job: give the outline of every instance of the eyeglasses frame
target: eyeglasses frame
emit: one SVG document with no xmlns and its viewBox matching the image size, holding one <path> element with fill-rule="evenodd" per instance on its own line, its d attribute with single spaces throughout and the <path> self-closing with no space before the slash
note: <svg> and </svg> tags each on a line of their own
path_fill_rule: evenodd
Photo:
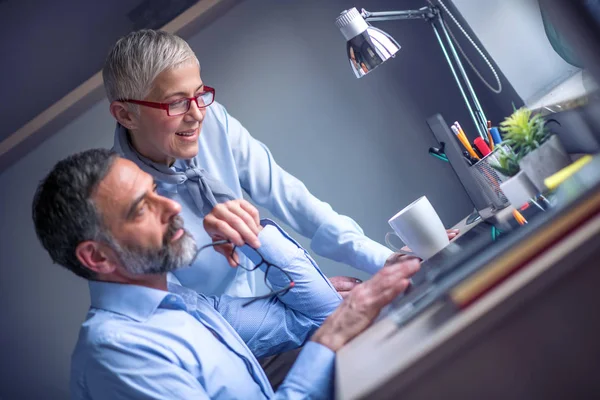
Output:
<svg viewBox="0 0 600 400">
<path fill-rule="evenodd" d="M 162 109 L 166 111 L 168 116 L 177 116 L 185 114 L 189 111 L 192 101 L 194 101 L 199 109 L 205 108 L 209 106 L 214 102 L 216 94 L 215 93 L 215 89 L 209 86 L 204 86 L 204 92 L 198 96 L 189 98 L 185 97 L 180 98 L 172 102 L 168 103 L 152 102 L 140 100 L 130 99 L 125 99 L 120 101 L 149 107 L 157 109 Z M 189 100 L 187 111 L 180 113 L 171 115 L 169 112 L 170 105 L 181 100 Z M 212 93 L 212 99 L 211 103 L 207 104 L 201 106 L 198 102 L 198 98 L 207 92 Z"/>
<path fill-rule="evenodd" d="M 257 269 L 262 265 L 266 265 L 264 278 L 265 284 L 271 290 L 268 294 L 251 298 L 248 302 L 244 303 L 241 307 L 245 307 L 258 300 L 265 299 L 286 294 L 291 289 L 295 286 L 295 282 L 289 273 L 280 267 L 268 261 L 257 251 L 256 252 L 262 260 L 253 266 L 255 267 L 249 268 L 244 266 L 238 262 L 236 266 L 248 271 L 253 271 Z M 290 283 L 286 287 L 277 290 L 273 290 L 267 279 L 268 271 L 271 267 L 275 268 L 282 272 L 288 279 Z M 225 244 L 232 243 L 228 240 L 218 240 L 203 246 L 198 249 L 196 255 L 192 261 L 193 262 L 201 251 L 207 248 Z M 237 247 L 235 244 L 232 249 L 231 258 L 235 253 Z"/>
</svg>

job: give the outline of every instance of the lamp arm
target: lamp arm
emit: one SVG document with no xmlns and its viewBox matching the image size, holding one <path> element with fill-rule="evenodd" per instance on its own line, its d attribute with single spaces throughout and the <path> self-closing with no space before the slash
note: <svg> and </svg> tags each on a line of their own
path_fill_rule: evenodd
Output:
<svg viewBox="0 0 600 400">
<path fill-rule="evenodd" d="M 390 11 L 374 12 L 370 12 L 364 9 L 361 10 L 361 14 L 363 18 L 367 21 L 380 21 L 395 20 L 418 19 L 423 19 L 428 20 L 434 18 L 436 13 L 435 9 L 431 7 L 423 7 L 417 10 Z"/>
<path fill-rule="evenodd" d="M 444 24 L 440 10 L 436 7 L 425 6 L 417 10 L 392 11 L 372 12 L 362 9 L 361 14 L 365 21 L 381 21 L 394 20 L 423 19 L 430 22 L 442 51 L 463 98 L 478 133 L 485 140 L 487 140 L 487 121 L 478 98 L 467 75 Z M 459 75 L 463 80 L 466 85 L 462 85 Z M 439 29 L 435 26 L 437 22 Z"/>
<path fill-rule="evenodd" d="M 436 37 L 463 98 L 478 133 L 484 141 L 487 137 L 487 118 L 480 103 L 477 95 L 474 90 L 458 54 L 449 35 L 440 13 L 437 13 L 436 18 L 443 35 L 441 35 L 433 20 L 431 24 Z M 464 89 L 458 76 L 460 74 L 466 87 Z M 456 65 L 456 70 L 451 60 L 452 59 Z M 473 104 L 470 103 L 469 96 Z"/>
</svg>

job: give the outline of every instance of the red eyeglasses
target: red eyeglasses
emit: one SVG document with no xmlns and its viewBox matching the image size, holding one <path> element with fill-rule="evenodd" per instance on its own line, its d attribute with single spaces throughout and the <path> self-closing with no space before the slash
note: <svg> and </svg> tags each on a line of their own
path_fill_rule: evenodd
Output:
<svg viewBox="0 0 600 400">
<path fill-rule="evenodd" d="M 175 116 L 184 114 L 188 112 L 192 101 L 195 101 L 198 108 L 204 108 L 209 106 L 214 102 L 215 94 L 215 89 L 208 86 L 204 86 L 204 91 L 197 96 L 190 98 L 181 98 L 170 103 L 161 103 L 130 99 L 122 100 L 121 101 L 145 106 L 165 110 L 168 116 Z"/>
</svg>

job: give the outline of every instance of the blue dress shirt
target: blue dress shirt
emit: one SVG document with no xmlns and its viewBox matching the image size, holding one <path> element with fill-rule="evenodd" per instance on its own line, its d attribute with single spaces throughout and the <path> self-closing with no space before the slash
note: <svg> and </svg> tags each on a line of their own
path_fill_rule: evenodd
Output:
<svg viewBox="0 0 600 400">
<path fill-rule="evenodd" d="M 311 239 L 311 248 L 317 254 L 370 273 L 375 273 L 382 267 L 392 251 L 365 236 L 359 225 L 349 217 L 338 214 L 326 203 L 319 200 L 310 193 L 302 182 L 281 168 L 265 145 L 251 136 L 248 131 L 217 102 L 207 108 L 199 140 L 198 164 L 216 178 L 221 179 L 240 199 L 244 190 L 255 204 L 262 206 L 297 232 Z M 174 274 L 183 285 L 205 294 L 229 294 L 235 296 L 253 296 L 255 292 L 255 274 L 242 269 L 232 270 L 222 256 L 207 252 L 198 257 L 192 268 L 178 271 Z M 184 185 L 177 186 L 157 182 L 159 193 L 182 204 L 182 215 L 186 223 L 186 227 L 192 234 L 200 246 L 212 242 L 202 227 L 202 216 L 187 191 Z M 171 167 L 180 170 L 186 168 L 180 160 Z"/>
<path fill-rule="evenodd" d="M 256 301 L 244 308 L 245 299 L 228 296 L 208 297 L 178 285 L 170 284 L 168 292 L 134 285 L 90 281 L 91 307 L 86 320 L 83 324 L 72 359 L 71 374 L 71 396 L 75 399 L 267 399 L 329 398 L 333 393 L 334 352 L 316 342 L 307 342 L 311 335 L 340 303 L 340 297 L 307 253 L 281 229 L 271 223 L 258 234 L 263 246 L 259 250 L 264 258 L 289 273 L 296 284 L 287 294 L 272 299 Z M 275 394 L 256 357 L 262 357 L 299 347 L 305 343 L 304 347 L 292 369 Z M 288 285 L 284 275 L 274 268 L 268 275 L 274 288 Z"/>
</svg>

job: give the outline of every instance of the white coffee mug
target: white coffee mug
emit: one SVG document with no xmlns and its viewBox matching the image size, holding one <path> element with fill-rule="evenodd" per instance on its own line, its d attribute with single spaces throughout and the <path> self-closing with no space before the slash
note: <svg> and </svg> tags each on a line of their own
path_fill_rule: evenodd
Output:
<svg viewBox="0 0 600 400">
<path fill-rule="evenodd" d="M 427 198 L 423 196 L 409 205 L 389 219 L 388 223 L 393 228 L 394 232 L 388 232 L 385 237 L 386 244 L 394 251 L 402 253 L 416 256 L 424 260 L 429 258 L 444 248 L 449 244 L 448 236 L 445 228 L 437 213 Z M 412 251 L 405 251 L 397 248 L 390 243 L 390 236 L 396 234 Z"/>
</svg>

